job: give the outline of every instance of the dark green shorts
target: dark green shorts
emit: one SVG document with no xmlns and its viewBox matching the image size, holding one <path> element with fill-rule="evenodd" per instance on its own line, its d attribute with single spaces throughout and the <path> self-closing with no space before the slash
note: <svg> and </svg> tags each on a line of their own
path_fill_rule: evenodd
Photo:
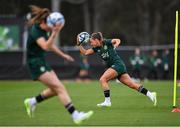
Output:
<svg viewBox="0 0 180 127">
<path fill-rule="evenodd" d="M 51 71 L 52 69 L 48 63 L 46 62 L 44 58 L 35 58 L 28 60 L 28 67 L 31 74 L 31 76 L 33 80 L 37 80 L 42 74 L 48 71 Z"/>
<path fill-rule="evenodd" d="M 127 73 L 127 70 L 125 65 L 124 62 L 120 61 L 118 62 L 116 62 L 110 66 L 113 70 L 114 69 L 118 74 L 118 77 L 122 75 L 123 74 Z"/>
</svg>

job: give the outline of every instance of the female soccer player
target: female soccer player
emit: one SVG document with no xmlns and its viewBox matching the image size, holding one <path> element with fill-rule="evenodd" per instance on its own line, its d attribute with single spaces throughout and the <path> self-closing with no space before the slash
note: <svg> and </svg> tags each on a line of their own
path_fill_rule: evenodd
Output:
<svg viewBox="0 0 180 127">
<path fill-rule="evenodd" d="M 104 90 L 105 101 L 99 104 L 96 105 L 99 107 L 109 107 L 111 106 L 110 95 L 110 89 L 108 83 L 109 80 L 116 78 L 125 85 L 126 85 L 131 88 L 136 90 L 145 95 L 149 97 L 150 99 L 154 104 L 155 107 L 157 102 L 156 98 L 156 94 L 157 93 L 148 91 L 147 89 L 140 85 L 136 83 L 131 79 L 126 70 L 126 67 L 124 63 L 120 57 L 118 55 L 115 49 L 115 48 L 119 46 L 120 42 L 121 42 L 120 39 L 103 39 L 102 33 L 100 32 L 96 32 L 98 33 L 93 33 L 90 38 L 89 42 L 92 47 L 93 48 L 87 49 L 86 49 L 81 46 L 77 38 L 77 45 L 80 45 L 79 48 L 81 53 L 85 55 L 88 55 L 96 53 L 106 62 L 108 68 L 101 77 L 100 80 L 101 85 L 103 92 Z"/>
<path fill-rule="evenodd" d="M 76 124 L 80 124 L 83 120 L 87 119 L 93 114 L 93 110 L 86 113 L 82 112 L 78 112 L 75 108 L 75 107 L 71 101 L 71 100 L 66 89 L 62 83 L 58 78 L 56 74 L 45 60 L 45 52 L 50 50 L 54 52 L 61 57 L 69 61 L 74 61 L 74 59 L 70 56 L 69 55 L 64 53 L 59 49 L 55 46 L 54 42 L 55 38 L 59 33 L 59 31 L 63 28 L 63 24 L 58 24 L 53 27 L 49 27 L 47 23 L 46 22 L 47 17 L 50 15 L 50 11 L 46 8 L 42 8 L 35 6 L 30 6 L 31 8 L 32 14 L 35 16 L 29 20 L 28 24 L 30 25 L 27 43 L 27 61 L 28 65 L 31 75 L 34 80 L 38 80 L 44 84 L 47 88 L 38 95 L 34 97 L 25 99 L 24 103 L 26 108 L 27 114 L 31 117 L 33 117 L 33 113 L 37 104 L 51 97 L 56 96 L 57 96 L 59 100 L 65 107 L 72 116 L 73 120 Z M 48 37 L 48 32 L 52 33 Z"/>
</svg>

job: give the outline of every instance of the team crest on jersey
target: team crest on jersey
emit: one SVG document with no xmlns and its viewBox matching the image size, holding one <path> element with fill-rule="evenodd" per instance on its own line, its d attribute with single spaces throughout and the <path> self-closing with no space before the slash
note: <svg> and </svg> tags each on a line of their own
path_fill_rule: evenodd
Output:
<svg viewBox="0 0 180 127">
<path fill-rule="evenodd" d="M 52 34 L 49 32 L 48 31 L 47 36 L 50 36 Z"/>
<path fill-rule="evenodd" d="M 45 71 L 45 67 L 43 66 L 41 66 L 40 69 L 41 72 L 44 72 Z"/>
<path fill-rule="evenodd" d="M 116 66 L 114 65 L 110 66 L 114 68 Z"/>
<path fill-rule="evenodd" d="M 104 50 L 107 50 L 107 45 L 105 45 L 104 48 Z"/>
</svg>

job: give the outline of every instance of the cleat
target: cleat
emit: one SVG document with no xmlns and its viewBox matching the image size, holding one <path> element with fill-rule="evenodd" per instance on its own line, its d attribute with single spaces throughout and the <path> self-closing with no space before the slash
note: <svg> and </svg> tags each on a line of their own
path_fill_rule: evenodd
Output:
<svg viewBox="0 0 180 127">
<path fill-rule="evenodd" d="M 157 104 L 157 93 L 156 92 L 152 92 L 153 96 L 152 100 L 154 104 L 155 107 Z"/>
<path fill-rule="evenodd" d="M 30 99 L 26 99 L 25 98 L 24 103 L 26 110 L 27 113 L 30 118 L 34 117 L 34 113 L 36 106 L 35 105 L 31 105 L 29 101 L 30 101 Z"/>
<path fill-rule="evenodd" d="M 96 105 L 99 107 L 111 107 L 111 102 L 104 102 Z"/>
<path fill-rule="evenodd" d="M 79 112 L 79 113 L 78 117 L 73 119 L 74 123 L 80 125 L 83 121 L 88 119 L 92 116 L 94 112 L 92 111 L 90 111 L 86 113 L 82 112 Z"/>
</svg>

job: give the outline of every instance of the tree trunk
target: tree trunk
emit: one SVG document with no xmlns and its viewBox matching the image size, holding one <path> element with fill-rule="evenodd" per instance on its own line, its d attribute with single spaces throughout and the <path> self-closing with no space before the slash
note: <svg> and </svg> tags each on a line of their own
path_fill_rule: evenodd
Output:
<svg viewBox="0 0 180 127">
<path fill-rule="evenodd" d="M 90 17 L 89 8 L 88 1 L 86 1 L 83 6 L 84 17 L 85 31 L 89 32 L 87 33 L 91 32 L 90 27 L 91 29 L 90 21 Z"/>
<path fill-rule="evenodd" d="M 160 15 L 159 11 L 156 11 L 154 21 L 154 26 L 152 30 L 152 40 L 151 40 L 153 45 L 157 45 L 158 43 L 159 40 L 160 42 L 159 38 L 161 35 L 160 31 L 162 18 L 161 13 Z"/>
<path fill-rule="evenodd" d="M 139 24 L 140 39 L 139 37 L 140 40 L 138 40 L 141 44 L 144 43 L 148 44 L 150 41 L 149 34 L 150 36 L 150 14 L 149 10 L 148 6 L 149 8 L 149 2 L 151 1 L 147 0 L 140 0 L 140 2 L 138 4 L 138 16 L 136 16 L 140 19 L 138 20 Z"/>
<path fill-rule="evenodd" d="M 93 5 L 94 9 L 93 7 L 94 13 L 92 17 L 93 17 L 93 31 L 95 32 L 99 31 L 99 23 L 100 13 L 98 4 L 100 4 L 96 2 L 98 1 L 94 0 L 93 1 Z"/>
</svg>

